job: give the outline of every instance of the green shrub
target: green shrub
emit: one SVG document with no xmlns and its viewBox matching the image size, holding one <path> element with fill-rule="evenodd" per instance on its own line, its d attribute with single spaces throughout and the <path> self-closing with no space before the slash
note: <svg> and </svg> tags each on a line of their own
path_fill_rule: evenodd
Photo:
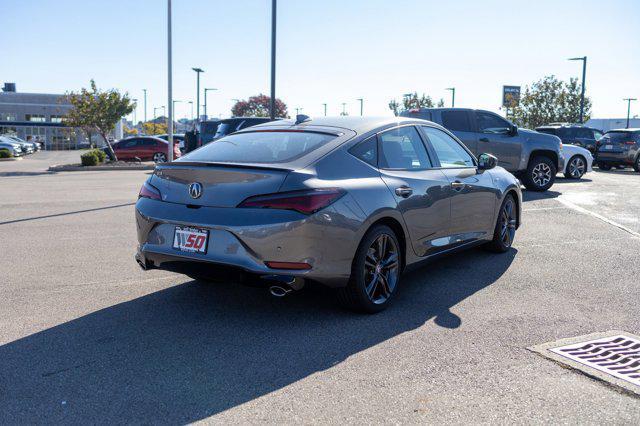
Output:
<svg viewBox="0 0 640 426">
<path fill-rule="evenodd" d="M 0 149 L 0 158 L 12 158 L 13 156 L 13 154 L 8 149 L 4 148 L 2 149 Z"/>
<path fill-rule="evenodd" d="M 95 152 L 95 150 L 91 150 L 81 155 L 81 162 L 82 166 L 94 166 L 98 165 L 100 161 L 99 160 L 98 156 Z"/>
<path fill-rule="evenodd" d="M 95 152 L 98 158 L 99 162 L 99 163 L 103 163 L 106 159 L 107 155 L 106 152 L 100 149 L 94 149 L 93 151 Z"/>
</svg>

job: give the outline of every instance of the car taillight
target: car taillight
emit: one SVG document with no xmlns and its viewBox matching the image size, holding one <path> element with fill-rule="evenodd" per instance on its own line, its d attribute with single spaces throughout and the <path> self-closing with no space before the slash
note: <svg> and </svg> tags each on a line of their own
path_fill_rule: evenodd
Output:
<svg viewBox="0 0 640 426">
<path fill-rule="evenodd" d="M 141 188 L 139 194 L 139 198 L 146 198 L 158 200 L 161 200 L 161 195 L 159 190 L 151 185 L 150 183 L 146 182 L 145 182 Z"/>
<path fill-rule="evenodd" d="M 635 141 L 626 141 L 625 140 L 624 145 L 635 145 Z"/>
<path fill-rule="evenodd" d="M 293 210 L 305 214 L 312 214 L 330 205 L 345 194 L 344 190 L 337 188 L 320 189 L 286 192 L 250 197 L 246 199 L 237 206 L 240 208 L 265 208 L 289 210 Z"/>
</svg>

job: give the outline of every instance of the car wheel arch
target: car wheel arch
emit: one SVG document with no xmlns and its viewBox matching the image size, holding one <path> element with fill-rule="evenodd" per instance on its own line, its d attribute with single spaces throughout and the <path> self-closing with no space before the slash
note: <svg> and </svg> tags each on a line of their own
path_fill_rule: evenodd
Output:
<svg viewBox="0 0 640 426">
<path fill-rule="evenodd" d="M 400 219 L 387 214 L 384 214 L 371 220 L 363 227 L 358 240 L 358 246 L 361 244 L 362 240 L 370 229 L 378 225 L 384 225 L 389 227 L 395 234 L 400 244 L 402 264 L 400 269 L 404 269 L 407 263 L 407 255 L 410 249 L 408 246 L 411 243 L 408 240 L 406 229 L 401 218 Z"/>
<path fill-rule="evenodd" d="M 534 158 L 540 156 L 546 157 L 553 161 L 557 169 L 558 165 L 558 154 L 551 150 L 537 149 L 530 152 L 528 166 Z"/>
</svg>

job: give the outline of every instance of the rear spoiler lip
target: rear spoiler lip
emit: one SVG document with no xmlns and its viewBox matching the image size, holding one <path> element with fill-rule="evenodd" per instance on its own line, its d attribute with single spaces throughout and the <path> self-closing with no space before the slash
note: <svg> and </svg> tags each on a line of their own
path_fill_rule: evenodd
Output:
<svg viewBox="0 0 640 426">
<path fill-rule="evenodd" d="M 291 172 L 291 171 L 295 170 L 289 167 L 281 167 L 267 166 L 262 164 L 250 163 L 225 163 L 217 162 L 175 161 L 176 162 L 164 163 L 156 165 L 156 169 L 172 168 L 179 167 L 220 167 L 233 168 L 256 169 L 264 170 L 283 171 Z"/>
</svg>

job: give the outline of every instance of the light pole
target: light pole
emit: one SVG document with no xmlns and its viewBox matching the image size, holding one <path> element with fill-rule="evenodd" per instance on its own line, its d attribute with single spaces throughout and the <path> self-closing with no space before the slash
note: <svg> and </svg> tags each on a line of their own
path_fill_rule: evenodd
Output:
<svg viewBox="0 0 640 426">
<path fill-rule="evenodd" d="M 193 105 L 193 101 L 188 101 L 189 105 L 190 103 L 191 109 L 191 119 L 193 122 L 194 114 Z"/>
<path fill-rule="evenodd" d="M 200 93 L 200 73 L 204 72 L 204 70 L 196 67 L 191 69 L 197 73 L 197 87 L 196 108 L 196 113 L 197 113 L 196 117 L 196 121 L 199 122 L 200 118 L 200 103 L 199 99 Z"/>
<path fill-rule="evenodd" d="M 147 89 L 143 89 L 144 95 L 144 122 L 148 121 L 147 120 Z"/>
<path fill-rule="evenodd" d="M 136 124 L 136 115 L 137 105 L 138 99 L 132 99 L 132 100 L 135 104 L 135 106 L 133 110 L 133 125 L 135 128 Z"/>
<path fill-rule="evenodd" d="M 624 101 L 625 99 L 628 103 L 627 119 L 626 124 L 626 128 L 629 128 L 630 120 L 630 105 L 631 101 L 634 101 L 638 99 L 634 98 L 625 98 Z"/>
<path fill-rule="evenodd" d="M 172 100 L 172 103 L 174 115 L 176 115 L 175 112 L 176 111 L 175 104 L 177 103 L 181 103 L 184 101 L 178 100 Z"/>
<path fill-rule="evenodd" d="M 296 112 L 296 118 L 297 116 L 298 114 L 299 116 L 299 112 L 304 108 L 298 107 L 295 108 Z"/>
<path fill-rule="evenodd" d="M 342 111 L 342 115 L 345 116 L 346 116 L 346 103 L 342 103 L 343 110 Z"/>
<path fill-rule="evenodd" d="M 363 116 L 363 98 L 357 98 L 357 99 L 360 103 L 360 116 Z"/>
<path fill-rule="evenodd" d="M 164 107 L 165 106 L 160 107 L 155 107 L 153 108 L 154 112 L 153 127 L 153 132 L 154 134 L 157 133 L 156 130 L 156 110 L 165 108 Z"/>
<path fill-rule="evenodd" d="M 277 0 L 272 0 L 272 12 L 271 35 L 271 78 L 270 101 L 270 116 L 271 120 L 275 120 L 275 111 L 276 89 L 275 85 L 276 81 L 276 65 L 275 61 L 276 55 L 276 24 Z"/>
<path fill-rule="evenodd" d="M 168 149 L 167 158 L 168 162 L 173 161 L 174 150 L 173 133 L 173 125 L 174 103 L 172 99 L 172 19 L 171 0 L 167 0 L 167 23 L 168 35 L 167 42 L 168 60 L 167 64 L 168 86 L 168 107 L 169 111 L 168 118 Z"/>
<path fill-rule="evenodd" d="M 327 103 L 324 103 L 322 104 L 324 108 L 324 116 L 327 116 Z"/>
<path fill-rule="evenodd" d="M 567 60 L 574 61 L 583 61 L 583 68 L 581 90 L 580 114 L 580 118 L 579 120 L 581 125 L 583 123 L 584 111 L 584 104 L 585 84 L 586 74 L 587 56 L 582 57 L 570 58 Z"/>
<path fill-rule="evenodd" d="M 216 88 L 205 88 L 204 91 L 204 116 L 206 121 L 208 119 L 207 110 L 207 93 L 208 91 L 212 91 L 219 90 Z"/>
<path fill-rule="evenodd" d="M 450 90 L 452 93 L 452 108 L 455 107 L 455 87 L 452 87 L 444 89 L 446 90 Z"/>
</svg>

